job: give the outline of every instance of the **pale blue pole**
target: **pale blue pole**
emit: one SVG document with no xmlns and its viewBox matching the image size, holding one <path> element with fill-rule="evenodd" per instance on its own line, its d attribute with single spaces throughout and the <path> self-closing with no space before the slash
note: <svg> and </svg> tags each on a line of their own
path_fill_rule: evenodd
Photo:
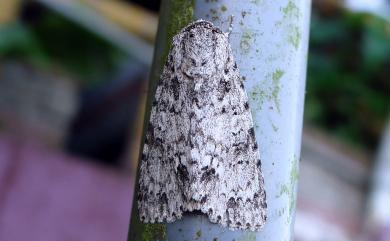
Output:
<svg viewBox="0 0 390 241">
<path fill-rule="evenodd" d="M 293 239 L 293 231 L 301 140 L 306 71 L 311 1 L 307 0 L 217 0 L 195 0 L 194 18 L 207 20 L 227 31 L 233 15 L 233 27 L 230 37 L 230 43 L 241 74 L 245 79 L 245 86 L 254 118 L 256 135 L 259 146 L 267 195 L 268 211 L 268 218 L 264 228 L 258 232 L 232 231 L 209 222 L 207 216 L 199 214 L 188 214 L 183 219 L 167 225 L 167 239 L 181 241 L 187 240 L 234 241 L 244 240 L 285 241 Z"/>
</svg>

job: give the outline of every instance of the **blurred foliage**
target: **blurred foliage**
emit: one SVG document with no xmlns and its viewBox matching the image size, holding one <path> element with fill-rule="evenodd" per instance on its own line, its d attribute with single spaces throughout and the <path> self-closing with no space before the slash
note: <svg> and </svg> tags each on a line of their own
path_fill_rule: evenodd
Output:
<svg viewBox="0 0 390 241">
<path fill-rule="evenodd" d="M 90 85 L 101 81 L 121 63 L 127 57 L 124 53 L 101 38 L 57 14 L 46 10 L 35 11 L 32 9 L 33 14 L 29 12 L 24 20 L 20 22 L 0 27 L 0 59 L 14 59 L 28 62 L 40 67 L 51 69 L 57 69 L 64 71 L 82 84 Z M 28 16 L 33 15 L 33 17 Z"/>
<path fill-rule="evenodd" d="M 372 15 L 352 13 L 341 10 L 331 13 L 323 13 L 315 8 L 312 15 L 308 72 L 307 90 L 305 112 L 305 120 L 309 123 L 321 127 L 344 140 L 369 150 L 374 150 L 381 136 L 384 125 L 388 118 L 390 102 L 390 23 Z"/>
</svg>

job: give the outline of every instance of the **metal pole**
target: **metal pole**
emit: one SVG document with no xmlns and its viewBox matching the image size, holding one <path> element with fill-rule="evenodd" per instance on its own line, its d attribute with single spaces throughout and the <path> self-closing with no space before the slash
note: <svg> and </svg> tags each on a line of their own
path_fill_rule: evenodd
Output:
<svg viewBox="0 0 390 241">
<path fill-rule="evenodd" d="M 151 104 L 159 77 L 161 73 L 170 48 L 173 36 L 177 33 L 184 27 L 193 21 L 194 1 L 192 0 L 162 0 L 161 4 L 158 30 L 156 38 L 156 44 L 153 58 L 153 62 L 150 74 L 150 79 L 148 88 L 142 141 L 140 147 L 140 152 L 142 152 L 146 128 L 149 121 Z M 136 199 L 138 190 L 138 169 L 135 184 L 135 186 L 129 232 L 128 237 L 128 241 L 151 241 L 166 240 L 167 238 L 165 224 L 145 224 L 141 223 L 138 214 L 138 208 Z M 178 239 L 173 239 L 174 241 Z"/>
<path fill-rule="evenodd" d="M 195 0 L 194 19 L 203 19 L 211 21 L 216 25 L 228 30 L 230 19 L 233 14 L 233 28 L 230 37 L 231 46 L 241 74 L 245 79 L 245 87 L 249 97 L 255 124 L 256 136 L 259 144 L 262 167 L 266 187 L 268 208 L 267 214 L 268 218 L 264 229 L 259 232 L 232 231 L 215 224 L 210 223 L 205 215 L 189 214 L 181 220 L 167 225 L 167 234 L 168 240 L 230 240 L 251 240 L 284 241 L 293 239 L 293 225 L 295 212 L 296 196 L 301 140 L 303 109 L 306 73 L 310 12 L 311 2 L 307 0 L 220 0 L 216 1 L 208 0 Z"/>
<path fill-rule="evenodd" d="M 388 240 L 390 233 L 390 211 L 388 207 L 390 200 L 390 177 L 389 173 L 390 171 L 390 119 L 387 124 L 387 128 L 385 130 L 372 175 L 372 187 L 371 193 L 368 198 L 368 203 L 366 212 L 366 218 L 364 224 L 364 231 L 361 240 L 383 241 Z"/>
<path fill-rule="evenodd" d="M 210 223 L 205 215 L 197 214 L 184 215 L 183 219 L 166 225 L 142 225 L 138 222 L 136 203 L 133 203 L 132 221 L 128 240 L 168 240 L 172 241 L 197 240 L 236 240 L 256 240 L 279 241 L 292 240 L 300 153 L 304 96 L 311 0 L 281 0 L 277 1 L 269 0 L 165 0 L 162 5 L 158 36 L 150 86 L 151 90 L 155 90 L 155 84 L 170 46 L 169 42 L 173 34 L 193 19 L 207 19 L 227 32 L 233 15 L 233 27 L 230 37 L 230 41 L 237 64 L 244 79 L 255 124 L 256 135 L 259 146 L 267 195 L 268 211 L 268 219 L 263 230 L 259 232 L 232 231 L 215 224 Z M 150 119 L 147 112 L 146 120 Z M 149 95 L 155 92 L 149 90 Z"/>
</svg>

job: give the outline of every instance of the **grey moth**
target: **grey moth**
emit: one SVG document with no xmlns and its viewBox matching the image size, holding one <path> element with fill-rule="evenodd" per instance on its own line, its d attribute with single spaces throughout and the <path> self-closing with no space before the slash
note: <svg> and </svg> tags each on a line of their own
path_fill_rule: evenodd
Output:
<svg viewBox="0 0 390 241">
<path fill-rule="evenodd" d="M 175 36 L 156 90 L 146 134 L 140 165 L 138 203 L 140 220 L 147 223 L 164 222 L 172 222 L 182 217 L 185 212 L 199 211 L 207 215 L 210 221 L 232 229 L 257 231 L 264 225 L 266 218 L 266 196 L 259 155 L 248 98 L 228 41 L 228 35 L 208 21 L 198 20 L 188 25 Z"/>
</svg>

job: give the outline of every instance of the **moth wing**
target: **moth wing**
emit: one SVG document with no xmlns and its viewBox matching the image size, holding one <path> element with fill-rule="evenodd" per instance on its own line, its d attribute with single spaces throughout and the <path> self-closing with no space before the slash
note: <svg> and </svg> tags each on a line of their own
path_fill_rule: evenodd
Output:
<svg viewBox="0 0 390 241">
<path fill-rule="evenodd" d="M 192 184 L 196 202 L 190 204 L 208 215 L 210 220 L 233 229 L 239 228 L 243 229 L 258 230 L 264 225 L 266 217 L 266 203 L 263 177 L 261 171 L 261 163 L 254 129 L 252 116 L 243 83 L 229 46 L 228 48 L 226 69 L 213 77 L 212 83 L 217 83 L 217 86 L 213 86 L 211 91 L 203 91 L 207 96 L 216 98 L 198 98 L 203 100 L 204 116 L 199 118 L 196 133 L 192 133 L 198 140 L 193 143 L 202 143 L 194 147 L 193 151 L 199 154 L 198 162 L 203 162 L 202 167 L 195 170 L 190 170 L 190 173 L 198 173 Z"/>
<path fill-rule="evenodd" d="M 179 178 L 186 175 L 186 171 L 184 167 L 180 165 L 180 154 L 184 152 L 185 144 L 187 136 L 184 118 L 185 111 L 183 111 L 185 101 L 179 99 L 180 93 L 178 80 L 173 66 L 171 50 L 158 83 L 151 111 L 150 119 L 147 130 L 142 155 L 140 168 L 138 205 L 141 220 L 145 222 L 171 222 L 182 215 L 181 210 L 183 207 L 182 193 Z"/>
</svg>

